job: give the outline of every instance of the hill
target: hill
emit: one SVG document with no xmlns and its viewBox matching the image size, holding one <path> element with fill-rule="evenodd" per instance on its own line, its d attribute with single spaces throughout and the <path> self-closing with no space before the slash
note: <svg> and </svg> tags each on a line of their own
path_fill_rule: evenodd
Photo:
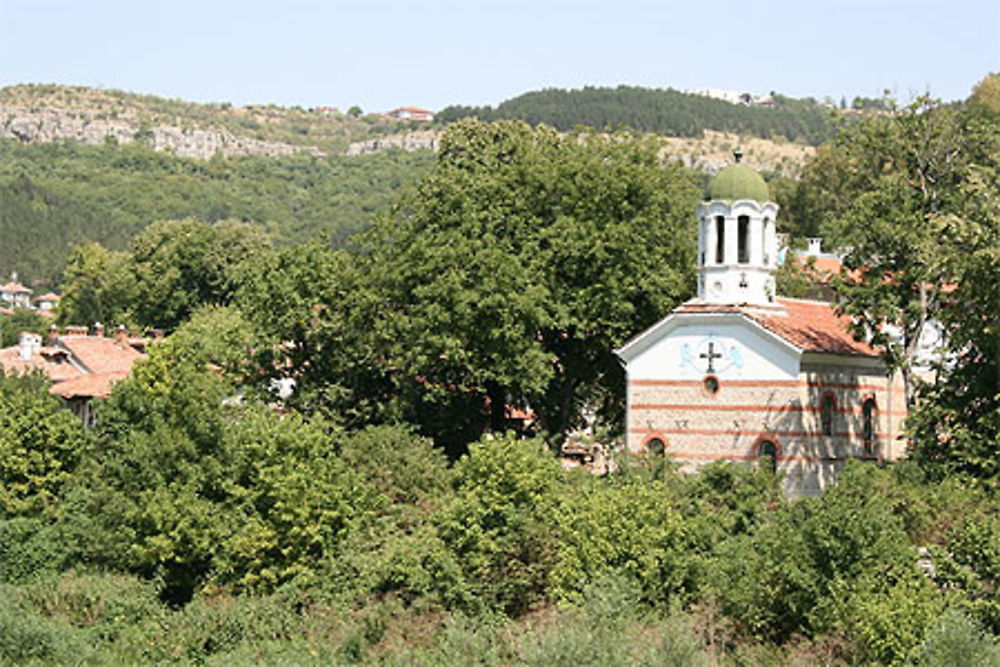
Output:
<svg viewBox="0 0 1000 667">
<path fill-rule="evenodd" d="M 283 156 L 304 152 L 316 155 L 341 153 L 349 143 L 374 135 L 406 129 L 410 124 L 371 114 L 354 117 L 329 107 L 309 109 L 271 105 L 235 106 L 228 103 L 202 104 L 120 91 L 56 85 L 20 85 L 0 89 L 0 136 L 27 143 L 68 140 L 94 144 L 109 140 L 121 143 L 139 142 L 156 149 L 186 157 L 207 159 L 218 153 L 228 156 L 251 155 Z"/>
<path fill-rule="evenodd" d="M 518 117 L 568 130 L 582 123 L 599 128 L 630 125 L 638 130 L 665 134 L 663 155 L 709 173 L 728 163 L 733 147 L 742 146 L 748 164 L 766 172 L 793 176 L 813 149 L 805 143 L 784 140 L 786 136 L 814 140 L 828 130 L 829 112 L 814 103 L 780 98 L 778 109 L 748 107 L 682 93 L 634 88 L 535 91 L 501 104 L 496 110 L 449 107 L 433 125 L 394 121 L 377 115 L 344 114 L 335 109 L 195 103 L 119 91 L 55 85 L 18 85 L 0 90 L 0 274 L 16 270 L 27 280 L 43 284 L 58 283 L 68 247 L 82 240 L 95 240 L 114 250 L 126 247 L 132 236 L 155 220 L 190 216 L 208 221 L 231 217 L 262 224 L 282 242 L 293 243 L 323 232 L 336 244 L 367 225 L 373 212 L 386 206 L 396 190 L 426 172 L 442 125 L 469 113 L 492 118 Z"/>
<path fill-rule="evenodd" d="M 279 157 L 252 156 L 198 160 L 155 151 L 139 143 L 88 145 L 72 142 L 23 144 L 0 138 L 0 272 L 18 271 L 30 284 L 57 284 L 68 249 L 77 242 L 93 239 L 112 249 L 124 249 L 133 235 L 156 220 L 192 217 L 207 221 L 231 218 L 263 224 L 282 243 L 296 242 L 322 232 L 337 244 L 366 226 L 375 211 L 387 206 L 395 191 L 420 176 L 432 162 L 432 153 L 392 151 L 363 157 L 348 157 L 338 153 L 327 156 L 302 154 Z"/>
<path fill-rule="evenodd" d="M 544 123 L 564 131 L 583 125 L 600 129 L 624 126 L 640 131 L 658 133 L 675 137 L 700 137 L 705 130 L 751 135 L 763 138 L 778 138 L 816 145 L 832 136 L 834 111 L 808 98 L 800 100 L 773 93 L 762 105 L 740 104 L 670 89 L 651 89 L 628 86 L 614 88 L 588 87 L 577 90 L 550 89 L 526 93 L 503 102 L 494 109 L 490 107 L 450 106 L 439 112 L 435 118 L 443 124 L 472 115 L 483 120 L 520 119 L 535 124 Z"/>
</svg>

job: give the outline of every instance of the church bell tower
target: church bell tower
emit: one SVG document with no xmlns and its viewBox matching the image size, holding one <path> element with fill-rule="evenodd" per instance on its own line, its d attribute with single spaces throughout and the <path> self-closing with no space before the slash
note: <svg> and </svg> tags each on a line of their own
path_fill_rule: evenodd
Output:
<svg viewBox="0 0 1000 667">
<path fill-rule="evenodd" d="M 778 265 L 778 244 L 775 224 L 779 206 L 770 200 L 768 185 L 756 171 L 740 163 L 741 153 L 734 152 L 734 162 L 712 178 L 707 189 L 706 200 L 697 205 L 698 233 L 698 300 L 715 304 L 742 304 L 764 306 L 773 305 L 775 296 L 774 272 Z"/>
</svg>

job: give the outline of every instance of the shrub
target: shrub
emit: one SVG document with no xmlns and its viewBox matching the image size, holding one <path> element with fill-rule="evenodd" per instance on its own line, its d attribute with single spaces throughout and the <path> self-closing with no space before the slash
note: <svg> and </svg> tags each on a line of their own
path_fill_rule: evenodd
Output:
<svg viewBox="0 0 1000 667">
<path fill-rule="evenodd" d="M 923 667 L 950 667 L 956 665 L 967 667 L 994 667 L 1000 664 L 1000 649 L 992 638 L 986 635 L 974 621 L 957 609 L 950 609 L 931 625 L 918 649 L 914 662 Z"/>
<path fill-rule="evenodd" d="M 554 525 L 555 517 L 563 510 L 559 493 L 562 474 L 558 462 L 553 459 L 540 440 L 519 440 L 510 435 L 492 440 L 484 440 L 470 445 L 469 453 L 455 465 L 455 495 L 435 518 L 441 537 L 457 559 L 481 604 L 517 616 L 548 596 L 550 574 L 557 560 L 558 541 Z"/>
</svg>

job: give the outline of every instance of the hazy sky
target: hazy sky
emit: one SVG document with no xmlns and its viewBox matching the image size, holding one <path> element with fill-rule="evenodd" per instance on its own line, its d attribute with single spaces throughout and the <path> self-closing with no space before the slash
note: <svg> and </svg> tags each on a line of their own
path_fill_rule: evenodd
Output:
<svg viewBox="0 0 1000 667">
<path fill-rule="evenodd" d="M 574 1 L 420 0 L 319 1 L 309 0 L 0 0 L 0 86 L 27 82 L 89 85 L 198 101 L 348 107 L 355 104 L 370 112 L 411 104 L 437 110 L 450 104 L 493 105 L 517 94 L 546 87 L 612 86 L 622 84 L 683 89 L 711 87 L 762 94 L 773 90 L 793 96 L 876 96 L 889 87 L 902 101 L 925 91 L 947 100 L 965 98 L 973 85 L 989 71 L 1000 71 L 1000 0 L 841 1 L 801 0 Z"/>
</svg>

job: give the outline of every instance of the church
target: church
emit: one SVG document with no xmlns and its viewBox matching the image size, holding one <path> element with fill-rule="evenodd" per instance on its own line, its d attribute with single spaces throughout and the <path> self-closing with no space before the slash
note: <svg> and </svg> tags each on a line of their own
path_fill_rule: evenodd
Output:
<svg viewBox="0 0 1000 667">
<path fill-rule="evenodd" d="M 906 413 L 905 391 L 900 375 L 889 373 L 878 351 L 851 336 L 846 318 L 837 315 L 830 303 L 776 296 L 774 273 L 778 266 L 777 205 L 770 200 L 768 186 L 759 174 L 737 160 L 714 176 L 696 212 L 698 231 L 698 295 L 615 351 L 625 366 L 627 381 L 626 445 L 630 452 L 672 456 L 687 471 L 711 461 L 759 461 L 782 474 L 788 495 L 816 495 L 836 480 L 839 469 L 849 460 L 895 461 L 905 452 L 901 426 Z"/>
</svg>

